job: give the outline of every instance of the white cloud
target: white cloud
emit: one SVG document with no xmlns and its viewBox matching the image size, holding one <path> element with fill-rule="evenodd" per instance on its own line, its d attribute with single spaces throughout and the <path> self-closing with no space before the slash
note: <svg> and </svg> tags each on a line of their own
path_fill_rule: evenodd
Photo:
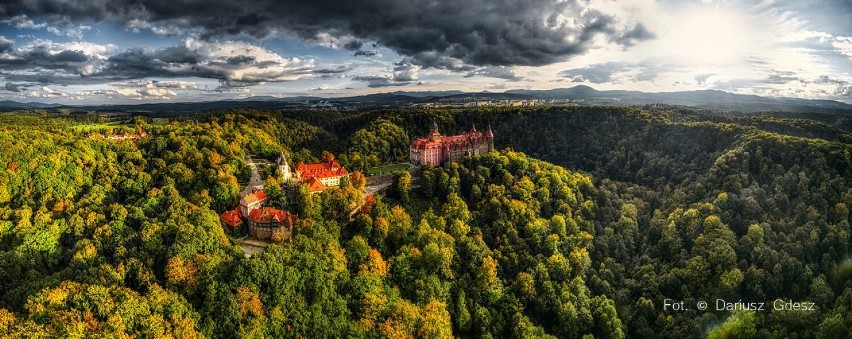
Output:
<svg viewBox="0 0 852 339">
<path fill-rule="evenodd" d="M 190 38 L 185 41 L 185 47 L 189 50 L 195 52 L 205 58 L 199 64 L 189 66 L 199 68 L 211 73 L 220 74 L 226 79 L 232 82 L 260 83 L 274 81 L 291 81 L 306 77 L 314 67 L 314 59 L 285 58 L 278 54 L 261 47 L 244 42 L 229 41 L 217 42 L 211 42 Z"/>
<path fill-rule="evenodd" d="M 148 83 L 141 87 L 123 87 L 114 90 L 116 94 L 136 99 L 167 99 L 176 96 L 176 92 L 168 88 L 162 88 L 153 83 Z"/>
<path fill-rule="evenodd" d="M 1 22 L 13 25 L 15 28 L 24 29 L 39 29 L 47 27 L 47 23 L 42 23 L 36 24 L 33 20 L 29 19 L 26 15 L 19 15 L 3 21 Z"/>
<path fill-rule="evenodd" d="M 65 97 L 69 96 L 68 92 L 60 89 L 52 89 L 47 86 L 43 86 L 43 87 L 25 92 L 25 96 L 36 98 L 46 98 Z"/>
<path fill-rule="evenodd" d="M 3 21 L 2 22 L 12 25 L 16 28 L 21 29 L 39 30 L 44 29 L 48 32 L 58 36 L 64 36 L 82 39 L 85 31 L 91 30 L 93 27 L 85 25 L 73 26 L 63 25 L 68 27 L 64 29 L 57 27 L 51 26 L 46 22 L 36 24 L 32 19 L 30 19 L 25 15 L 19 15 Z"/>
</svg>

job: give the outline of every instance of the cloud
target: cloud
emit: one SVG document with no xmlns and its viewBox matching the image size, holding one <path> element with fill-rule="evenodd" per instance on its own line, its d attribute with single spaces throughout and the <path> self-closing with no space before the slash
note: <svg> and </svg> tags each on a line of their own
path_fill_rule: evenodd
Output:
<svg viewBox="0 0 852 339">
<path fill-rule="evenodd" d="M 27 87 L 30 87 L 26 84 L 17 84 L 9 82 L 8 82 L 4 85 L 5 90 L 18 93 L 22 91 L 26 90 Z"/>
<path fill-rule="evenodd" d="M 656 35 L 650 31 L 642 24 L 637 24 L 634 28 L 622 34 L 622 35 L 613 37 L 614 42 L 615 42 L 626 47 L 630 47 L 640 42 L 656 38 Z"/>
<path fill-rule="evenodd" d="M 354 1 L 344 0 L 318 1 L 286 1 L 264 0 L 238 3 L 225 0 L 209 0 L 201 11 L 195 1 L 180 0 L 140 2 L 132 0 L 99 1 L 95 0 L 9 0 L 0 5 L 0 10 L 8 15 L 34 14 L 57 20 L 67 18 L 71 20 L 121 23 L 185 29 L 200 29 L 202 38 L 217 38 L 243 35 L 262 38 L 272 35 L 290 35 L 323 45 L 358 50 L 364 41 L 373 41 L 407 57 L 412 64 L 428 68 L 459 69 L 464 65 L 483 66 L 544 65 L 559 62 L 584 53 L 595 45 L 596 37 L 603 36 L 606 41 L 627 47 L 654 37 L 644 25 L 628 25 L 625 20 L 591 7 L 587 2 L 578 0 L 554 1 L 474 0 L 467 1 L 439 0 L 414 4 L 405 1 L 387 0 Z"/>
<path fill-rule="evenodd" d="M 317 69 L 313 59 L 287 58 L 261 47 L 244 42 L 226 41 L 206 41 L 189 38 L 181 45 L 162 48 L 132 48 L 116 53 L 118 49 L 115 45 L 101 45 L 90 43 L 57 43 L 47 40 L 39 40 L 18 48 L 12 48 L 12 42 L 0 37 L 0 76 L 12 81 L 41 83 L 74 84 L 104 83 L 156 77 L 164 78 L 195 77 L 217 79 L 221 80 L 220 87 L 242 87 L 271 82 L 279 82 L 344 73 L 352 69 L 353 65 L 343 65 Z"/>
<path fill-rule="evenodd" d="M 805 81 L 798 77 L 795 72 L 787 71 L 773 71 L 764 81 L 765 83 L 772 84 L 785 84 L 794 81 Z"/>
<path fill-rule="evenodd" d="M 25 82 L 54 83 L 62 82 L 62 78 L 70 81 L 77 80 L 88 81 L 88 77 L 94 75 L 105 66 L 106 56 L 118 48 L 113 45 L 102 45 L 90 43 L 57 43 L 47 40 L 37 40 L 17 48 L 0 48 L 0 74 L 8 80 Z"/>
<path fill-rule="evenodd" d="M 113 99 L 118 98 L 136 100 L 167 100 L 179 95 L 179 91 L 192 90 L 197 90 L 198 86 L 196 83 L 183 81 L 163 81 L 154 80 L 150 81 L 135 81 L 113 84 L 114 89 L 80 90 L 69 94 L 72 98 L 80 100 L 87 98 L 97 97 Z"/>
<path fill-rule="evenodd" d="M 420 66 L 414 65 L 408 63 L 400 62 L 393 67 L 393 70 L 386 74 L 382 75 L 361 75 L 352 77 L 352 80 L 367 83 L 368 87 L 373 88 L 397 86 L 404 86 L 418 83 Z"/>
<path fill-rule="evenodd" d="M 496 78 L 502 79 L 510 81 L 519 81 L 524 79 L 523 77 L 519 76 L 512 70 L 506 67 L 500 66 L 496 67 L 493 66 L 489 67 L 485 67 L 474 70 L 469 71 L 464 77 L 469 78 L 476 76 L 480 76 Z"/>
<path fill-rule="evenodd" d="M 706 85 L 708 79 L 717 74 L 711 73 L 701 73 L 703 74 L 698 74 L 694 76 L 697 85 L 702 86 Z"/>
<path fill-rule="evenodd" d="M 155 85 L 161 88 L 184 89 L 194 89 L 198 88 L 198 84 L 194 82 L 178 81 L 152 81 Z"/>
<path fill-rule="evenodd" d="M 393 71 L 393 75 L 392 79 L 397 82 L 412 82 L 418 80 L 420 67 L 415 65 L 404 63 L 399 63 L 395 65 Z"/>
<path fill-rule="evenodd" d="M 367 83 L 367 86 L 371 88 L 387 87 L 394 86 L 403 86 L 411 84 L 411 82 L 402 82 L 394 81 L 391 77 L 379 76 L 354 76 L 351 80 Z"/>
<path fill-rule="evenodd" d="M 84 34 L 83 32 L 86 31 L 90 30 L 93 28 L 91 26 L 83 25 L 79 25 L 81 26 L 67 28 L 64 32 L 64 35 L 69 37 L 73 37 L 78 39 L 82 39 Z"/>
<path fill-rule="evenodd" d="M 36 24 L 32 19 L 29 19 L 27 15 L 18 15 L 2 21 L 4 23 L 9 24 L 19 29 L 24 29 L 37 30 L 44 29 L 48 32 L 58 36 L 62 36 L 73 37 L 79 39 L 83 39 L 83 32 L 86 31 L 91 30 L 92 26 L 83 25 L 75 26 L 71 25 L 63 19 L 59 20 L 64 29 L 58 28 L 60 27 L 49 26 L 47 22 L 44 22 Z M 0 9 L 2 9 L 2 5 L 0 5 Z"/>
<path fill-rule="evenodd" d="M 823 90 L 825 94 L 842 97 L 848 97 L 852 96 L 852 81 L 840 79 L 825 75 L 822 75 L 810 83 L 824 86 Z"/>
<path fill-rule="evenodd" d="M 6 51 L 11 49 L 14 45 L 14 41 L 11 40 L 2 35 L 0 35 L 0 53 L 6 52 Z"/>
<path fill-rule="evenodd" d="M 12 25 L 16 28 L 21 29 L 40 29 L 44 28 L 49 25 L 46 23 L 35 24 L 34 21 L 28 18 L 27 15 L 18 15 L 2 21 L 3 22 Z"/>
<path fill-rule="evenodd" d="M 617 73 L 625 72 L 631 68 L 628 64 L 620 62 L 605 62 L 578 68 L 561 71 L 558 75 L 574 82 L 582 82 L 586 81 L 597 84 L 613 82 L 614 80 L 613 76 Z"/>
<path fill-rule="evenodd" d="M 173 85 L 181 86 L 177 82 L 166 84 L 169 86 L 161 86 L 159 82 L 146 82 L 148 83 L 128 86 L 122 86 L 112 91 L 116 94 L 135 99 L 167 99 L 175 96 L 178 94 L 172 89 L 174 89 Z"/>
<path fill-rule="evenodd" d="M 104 77 L 134 79 L 149 77 L 196 77 L 222 79 L 231 83 L 256 84 L 267 82 L 293 81 L 310 74 L 314 66 L 314 59 L 285 58 L 264 48 L 247 43 L 230 41 L 211 42 L 191 39 L 186 40 L 184 46 L 176 46 L 159 49 L 147 49 L 137 48 L 128 50 L 110 57 L 107 61 L 108 65 L 99 74 Z"/>
<path fill-rule="evenodd" d="M 29 97 L 42 98 L 68 97 L 70 95 L 66 91 L 59 89 L 53 89 L 47 86 L 43 86 L 43 87 L 31 90 L 24 94 Z"/>
<path fill-rule="evenodd" d="M 312 74 L 320 78 L 327 78 L 338 77 L 338 76 L 342 77 L 344 73 L 351 71 L 356 68 L 356 65 L 349 63 L 346 64 L 329 66 L 312 70 Z"/>
<path fill-rule="evenodd" d="M 380 53 L 376 50 L 358 50 L 353 53 L 353 56 L 368 56 L 368 57 L 372 56 L 376 56 Z"/>
</svg>

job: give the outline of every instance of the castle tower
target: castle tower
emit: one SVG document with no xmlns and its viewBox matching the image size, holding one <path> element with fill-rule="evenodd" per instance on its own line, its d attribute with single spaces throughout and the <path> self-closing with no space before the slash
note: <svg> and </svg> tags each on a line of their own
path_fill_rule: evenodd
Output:
<svg viewBox="0 0 852 339">
<path fill-rule="evenodd" d="M 429 137 L 430 142 L 431 141 L 437 141 L 441 139 L 441 135 L 438 130 L 438 126 L 435 120 L 433 118 L 433 121 Z"/>
<path fill-rule="evenodd" d="M 281 153 L 278 160 L 278 166 L 279 170 L 282 174 L 282 176 L 283 182 L 287 182 L 291 180 L 293 176 L 292 173 L 290 166 L 285 157 L 283 152 L 281 152 Z"/>
<path fill-rule="evenodd" d="M 488 146 L 488 150 L 489 152 L 494 150 L 494 137 L 490 123 L 489 123 L 487 127 L 487 129 L 484 135 L 486 139 Z"/>
</svg>

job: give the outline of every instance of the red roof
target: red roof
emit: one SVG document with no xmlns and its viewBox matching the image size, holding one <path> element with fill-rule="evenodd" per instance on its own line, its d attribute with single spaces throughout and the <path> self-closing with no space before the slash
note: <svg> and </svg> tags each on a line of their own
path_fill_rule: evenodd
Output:
<svg viewBox="0 0 852 339">
<path fill-rule="evenodd" d="M 266 207 L 262 209 L 256 209 L 249 213 L 248 219 L 253 222 L 262 223 L 279 223 L 291 226 L 297 222 L 298 218 L 296 215 L 285 210 L 280 210 L 270 207 Z"/>
<path fill-rule="evenodd" d="M 246 206 L 257 203 L 262 203 L 266 201 L 267 197 L 264 191 L 260 190 L 246 196 L 241 200 L 241 204 Z"/>
<path fill-rule="evenodd" d="M 473 130 L 452 136 L 443 136 L 440 140 L 432 141 L 426 138 L 418 138 L 411 143 L 411 147 L 416 149 L 437 148 L 443 148 L 460 147 L 469 142 L 473 143 L 480 142 L 483 137 L 483 133 Z"/>
<path fill-rule="evenodd" d="M 314 177 L 310 177 L 305 181 L 308 185 L 311 192 L 323 191 L 327 188 L 323 183 Z"/>
<path fill-rule="evenodd" d="M 306 180 L 312 177 L 321 178 L 344 176 L 348 174 L 348 172 L 344 167 L 339 164 L 337 160 L 333 160 L 329 162 L 309 164 L 300 163 L 296 165 L 295 170 L 298 176 L 302 178 L 302 180 Z"/>
<path fill-rule="evenodd" d="M 232 227 L 237 227 L 242 224 L 242 217 L 240 209 L 236 207 L 236 209 L 228 211 L 223 212 L 220 217 L 220 221 Z"/>
</svg>

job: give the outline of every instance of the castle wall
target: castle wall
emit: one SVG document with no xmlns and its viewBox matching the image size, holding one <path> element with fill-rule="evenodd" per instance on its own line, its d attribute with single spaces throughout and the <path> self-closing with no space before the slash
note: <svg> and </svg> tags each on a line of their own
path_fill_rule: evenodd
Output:
<svg viewBox="0 0 852 339">
<path fill-rule="evenodd" d="M 249 234 L 257 239 L 262 240 L 270 240 L 275 232 L 282 232 L 282 240 L 289 241 L 292 236 L 292 230 L 280 223 L 274 222 L 266 223 L 262 223 L 251 221 L 249 221 Z"/>
</svg>

